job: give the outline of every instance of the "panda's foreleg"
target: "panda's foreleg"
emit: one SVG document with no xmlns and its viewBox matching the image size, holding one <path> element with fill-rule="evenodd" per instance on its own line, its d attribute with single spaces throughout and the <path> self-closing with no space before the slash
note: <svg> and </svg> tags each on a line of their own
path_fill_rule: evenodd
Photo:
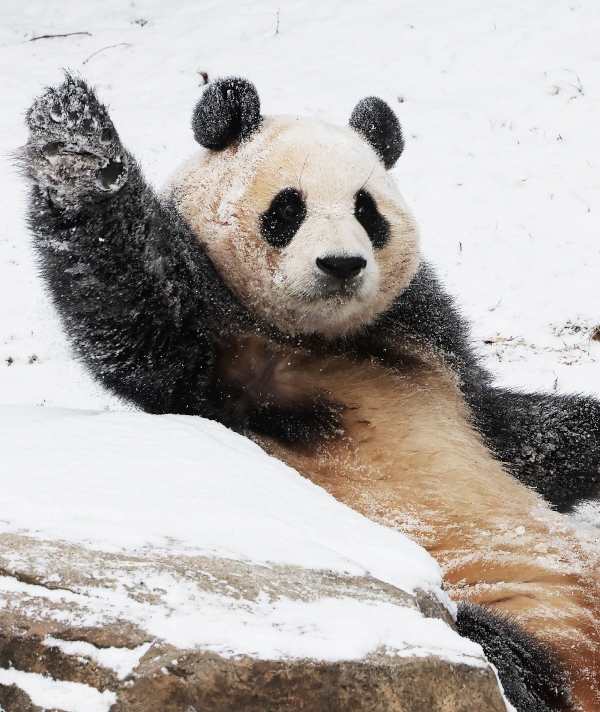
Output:
<svg viewBox="0 0 600 712">
<path fill-rule="evenodd" d="M 369 328 L 363 347 L 370 350 L 379 337 L 397 342 L 405 335 L 415 338 L 435 350 L 458 375 L 461 390 L 471 409 L 473 423 L 493 453 L 518 480 L 533 488 L 560 511 L 567 512 L 580 501 L 600 495 L 600 402 L 593 398 L 570 395 L 565 396 L 522 393 L 493 387 L 491 376 L 483 366 L 472 344 L 467 323 L 429 265 L 423 262 L 407 288 L 374 326 Z"/>
<path fill-rule="evenodd" d="M 475 425 L 494 454 L 516 478 L 539 493 L 559 511 L 568 512 L 580 501 L 597 497 L 600 493 L 600 403 L 595 398 L 572 395 L 554 395 L 521 393 L 504 389 L 484 386 L 465 390 Z"/>
<path fill-rule="evenodd" d="M 27 116 L 30 138 L 19 154 L 22 170 L 32 184 L 29 206 L 29 219 L 42 273 L 72 344 L 92 373 L 111 390 L 148 411 L 206 415 L 239 430 L 271 435 L 286 443 L 304 443 L 339 431 L 338 411 L 325 395 L 306 392 L 300 382 L 291 392 L 285 370 L 290 359 L 249 316 L 222 281 L 201 246 L 175 208 L 161 202 L 143 178 L 137 163 L 122 145 L 106 110 L 83 80 L 68 75 L 61 86 L 49 89 L 35 101 Z M 248 348 L 247 333 L 253 334 L 258 348 Z"/>
<path fill-rule="evenodd" d="M 29 141 L 18 154 L 22 170 L 32 184 L 28 215 L 40 267 L 72 344 L 92 373 L 113 391 L 151 412 L 197 413 L 220 418 L 207 395 L 211 385 L 216 343 L 221 333 L 240 318 L 241 309 L 218 275 L 199 244 L 177 212 L 162 204 L 142 177 L 139 167 L 122 145 L 107 112 L 83 80 L 67 75 L 63 85 L 45 90 L 28 112 Z"/>
<path fill-rule="evenodd" d="M 484 368 L 471 342 L 468 325 L 457 306 L 454 299 L 444 288 L 430 264 L 423 260 L 407 288 L 395 299 L 386 312 L 371 325 L 365 329 L 365 337 L 359 341 L 362 349 L 369 351 L 382 339 L 397 342 L 407 336 L 413 338 L 442 355 L 447 364 L 457 373 L 462 381 L 468 383 L 486 383 L 490 381 L 490 376 Z"/>
</svg>

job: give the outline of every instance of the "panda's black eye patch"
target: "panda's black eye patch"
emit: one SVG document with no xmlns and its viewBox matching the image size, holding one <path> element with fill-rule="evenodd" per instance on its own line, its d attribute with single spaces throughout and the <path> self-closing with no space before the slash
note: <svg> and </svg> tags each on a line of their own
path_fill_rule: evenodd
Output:
<svg viewBox="0 0 600 712">
<path fill-rule="evenodd" d="M 290 243 L 306 216 L 306 206 L 299 192 L 295 188 L 289 187 L 280 191 L 273 199 L 267 211 L 260 215 L 260 227 L 263 238 L 272 246 L 278 248 L 286 247 Z"/>
<path fill-rule="evenodd" d="M 355 196 L 355 206 L 354 215 L 366 232 L 370 239 L 374 248 L 379 249 L 383 248 L 389 237 L 389 222 L 378 210 L 376 202 L 369 192 L 364 189 L 360 189 Z"/>
</svg>

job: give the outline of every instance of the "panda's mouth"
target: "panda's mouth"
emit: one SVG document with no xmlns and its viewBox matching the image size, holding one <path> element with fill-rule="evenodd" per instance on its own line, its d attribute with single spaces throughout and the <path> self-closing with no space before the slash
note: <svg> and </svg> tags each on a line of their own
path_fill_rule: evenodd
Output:
<svg viewBox="0 0 600 712">
<path fill-rule="evenodd" d="M 367 260 L 362 255 L 334 254 L 326 254 L 316 259 L 316 265 L 320 274 L 315 283 L 315 293 L 316 299 L 327 300 L 347 301 L 355 297 L 363 285 L 365 270 L 367 266 Z"/>
<path fill-rule="evenodd" d="M 312 302 L 338 300 L 342 302 L 346 302 L 356 298 L 361 290 L 364 281 L 362 276 L 346 280 L 328 279 L 321 279 L 313 285 L 311 289 L 303 291 L 301 297 L 306 301 Z"/>
</svg>

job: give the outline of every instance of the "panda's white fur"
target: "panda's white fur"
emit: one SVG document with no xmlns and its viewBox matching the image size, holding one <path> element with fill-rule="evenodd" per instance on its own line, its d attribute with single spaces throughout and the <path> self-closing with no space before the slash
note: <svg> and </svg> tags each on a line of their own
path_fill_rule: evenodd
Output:
<svg viewBox="0 0 600 712">
<path fill-rule="evenodd" d="M 350 128 L 331 125 L 317 119 L 281 116 L 264 118 L 260 131 L 249 142 L 233 144 L 219 152 L 202 150 L 183 164 L 169 180 L 166 190 L 201 241 L 223 278 L 234 290 L 244 305 L 259 317 L 291 334 L 318 333 L 329 338 L 348 334 L 384 311 L 412 278 L 420 259 L 418 230 L 414 219 L 391 177 L 372 148 Z M 286 187 L 296 188 L 306 201 L 307 215 L 289 246 L 279 249 L 272 247 L 260 236 L 257 217 L 266 210 L 274 196 Z M 325 278 L 316 263 L 317 257 L 334 256 L 362 256 L 367 262 L 355 290 L 349 293 L 324 296 Z M 375 250 L 369 237 L 354 216 L 354 197 L 361 188 L 367 188 L 390 225 L 389 239 L 383 248 Z"/>
</svg>

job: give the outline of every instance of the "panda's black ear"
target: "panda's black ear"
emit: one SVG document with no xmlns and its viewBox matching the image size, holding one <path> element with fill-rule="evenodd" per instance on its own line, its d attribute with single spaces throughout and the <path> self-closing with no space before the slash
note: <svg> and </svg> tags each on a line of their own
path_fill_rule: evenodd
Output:
<svg viewBox="0 0 600 712">
<path fill-rule="evenodd" d="M 260 112 L 260 100 L 253 84 L 242 78 L 229 77 L 217 80 L 209 84 L 195 107 L 192 118 L 192 127 L 196 141 L 204 147 L 215 150 L 222 149 L 231 142 L 242 141 L 249 138 L 260 126 L 262 119 Z"/>
<path fill-rule="evenodd" d="M 372 147 L 382 160 L 386 169 L 392 168 L 400 156 L 404 148 L 404 140 L 400 124 L 396 116 L 387 103 L 377 97 L 368 97 L 361 100 L 353 110 L 349 123 L 350 127 L 360 134 Z"/>
</svg>

